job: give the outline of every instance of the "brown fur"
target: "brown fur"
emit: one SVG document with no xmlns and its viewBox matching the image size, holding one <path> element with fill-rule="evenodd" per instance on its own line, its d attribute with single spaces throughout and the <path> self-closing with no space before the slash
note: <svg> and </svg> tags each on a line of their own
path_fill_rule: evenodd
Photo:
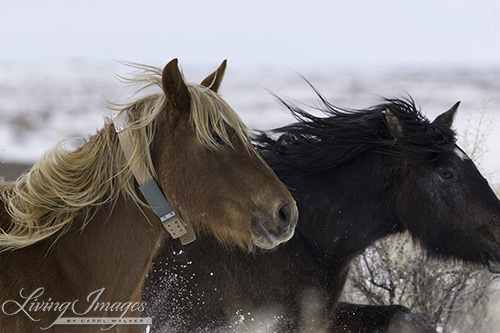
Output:
<svg viewBox="0 0 500 333">
<path fill-rule="evenodd" d="M 0 328 L 12 332 L 33 332 L 50 325 L 60 313 L 55 311 L 30 312 L 37 321 L 30 320 L 25 313 L 6 315 L 15 311 L 16 305 L 10 301 L 23 302 L 20 292 L 24 297 L 41 287 L 45 290 L 37 301 L 70 302 L 78 300 L 77 309 L 81 312 L 89 294 L 101 288 L 105 289 L 98 302 L 140 302 L 140 292 L 146 273 L 165 233 L 158 219 L 145 204 L 131 175 L 130 166 L 140 160 L 144 161 L 156 178 L 171 205 L 179 216 L 194 226 L 197 233 L 212 232 L 222 245 L 236 245 L 247 250 L 261 241 L 263 231 L 255 228 L 255 220 L 273 235 L 271 247 L 291 237 L 297 218 L 295 203 L 286 188 L 250 145 L 246 129 L 232 109 L 212 90 L 203 86 L 186 85 L 175 60 L 165 66 L 162 77 L 148 75 L 142 82 L 159 82 L 165 94 L 149 95 L 125 107 L 121 112 L 127 112 L 131 131 L 136 144 L 132 161 L 126 161 L 119 149 L 118 140 L 110 123 L 76 151 L 69 152 L 56 148 L 34 166 L 31 172 L 14 183 L 0 184 L 0 197 L 4 203 L 0 208 L 0 246 L 3 250 L 0 254 L 0 305 L 5 306 L 0 313 Z M 54 326 L 48 331 L 100 331 L 101 326 Z M 99 317 L 119 317 L 120 312 L 98 311 L 85 315 Z M 283 206 L 291 207 L 286 231 L 280 218 Z M 140 325 L 114 326 L 111 331 L 140 331 Z M 226 63 L 212 75 L 218 88 Z M 138 66 L 147 72 L 157 74 L 159 70 L 146 66 Z M 140 317 L 140 310 L 125 315 Z M 75 316 L 69 309 L 64 317 Z"/>
</svg>

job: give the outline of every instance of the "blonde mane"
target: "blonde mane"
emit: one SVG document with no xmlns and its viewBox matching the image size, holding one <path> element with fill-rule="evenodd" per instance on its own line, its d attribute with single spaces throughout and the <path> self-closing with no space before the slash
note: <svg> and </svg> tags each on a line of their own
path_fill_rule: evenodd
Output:
<svg viewBox="0 0 500 333">
<path fill-rule="evenodd" d="M 0 228 L 0 251 L 17 249 L 25 247 L 57 234 L 56 240 L 78 221 L 78 227 L 84 228 L 96 212 L 96 208 L 105 204 L 113 205 L 121 194 L 129 198 L 140 207 L 144 205 L 135 191 L 131 166 L 143 162 L 154 177 L 156 176 L 149 149 L 154 135 L 154 122 L 160 112 L 165 109 L 167 101 L 163 92 L 145 96 L 127 104 L 106 103 L 110 109 L 127 114 L 128 122 L 127 128 L 131 131 L 134 143 L 134 147 L 131 159 L 127 161 L 118 144 L 118 138 L 110 121 L 106 121 L 105 127 L 74 151 L 68 151 L 61 142 L 44 154 L 29 172 L 12 183 L 0 184 L 0 196 L 11 219 L 10 224 L 4 229 Z M 242 142 L 250 149 L 249 131 L 231 107 L 214 92 L 203 86 L 186 83 L 191 99 L 190 123 L 195 128 L 199 140 L 210 149 L 217 149 L 221 146 L 214 138 L 215 133 L 229 145 L 230 139 L 226 129 L 226 124 L 233 128 Z M 141 71 L 131 78 L 119 78 L 127 83 L 144 84 L 140 91 L 151 86 L 162 87 L 161 69 L 149 66 L 136 64 L 127 64 Z"/>
</svg>

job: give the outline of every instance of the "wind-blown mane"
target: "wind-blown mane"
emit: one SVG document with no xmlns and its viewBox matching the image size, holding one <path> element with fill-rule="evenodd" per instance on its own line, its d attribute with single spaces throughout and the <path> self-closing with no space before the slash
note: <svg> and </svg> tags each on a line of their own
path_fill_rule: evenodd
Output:
<svg viewBox="0 0 500 333">
<path fill-rule="evenodd" d="M 137 163 L 144 163 L 154 177 L 156 177 L 149 149 L 154 135 L 154 124 L 158 115 L 166 106 L 166 96 L 162 93 L 155 93 L 138 99 L 128 104 L 107 104 L 111 110 L 127 113 L 129 130 L 131 130 L 134 143 L 132 157 L 128 162 L 121 151 L 111 120 L 107 120 L 105 127 L 74 151 L 67 151 L 61 142 L 46 153 L 32 168 L 29 172 L 12 183 L 0 185 L 0 198 L 11 218 L 10 225 L 0 227 L 0 251 L 22 248 L 28 246 L 55 234 L 61 235 L 79 219 L 81 229 L 89 222 L 98 206 L 116 201 L 121 193 L 138 205 L 143 205 L 135 190 L 131 167 Z M 232 108 L 214 92 L 208 88 L 193 84 L 187 84 L 191 99 L 190 123 L 195 129 L 199 139 L 210 148 L 216 149 L 220 146 L 214 139 L 215 133 L 226 142 L 231 143 L 226 129 L 226 124 L 233 128 L 243 143 L 248 143 L 249 131 Z M 149 66 L 136 64 L 127 64 L 141 71 L 131 79 L 120 77 L 125 82 L 144 85 L 139 91 L 151 86 L 162 87 L 161 76 L 161 69 Z"/>
<path fill-rule="evenodd" d="M 256 143 L 259 151 L 274 170 L 289 169 L 285 166 L 291 164 L 302 169 L 304 174 L 325 170 L 347 162 L 359 155 L 370 150 L 392 155 L 402 156 L 415 162 L 427 163 L 433 161 L 440 152 L 452 150 L 455 144 L 455 132 L 431 123 L 417 108 L 412 98 L 402 99 L 384 99 L 384 103 L 364 110 L 345 109 L 334 106 L 315 90 L 322 102 L 322 106 L 313 108 L 322 112 L 327 117 L 317 117 L 297 106 L 276 97 L 288 109 L 299 122 L 263 133 L 257 138 Z M 403 135 L 396 138 L 389 128 L 386 115 L 387 111 L 398 119 Z"/>
</svg>

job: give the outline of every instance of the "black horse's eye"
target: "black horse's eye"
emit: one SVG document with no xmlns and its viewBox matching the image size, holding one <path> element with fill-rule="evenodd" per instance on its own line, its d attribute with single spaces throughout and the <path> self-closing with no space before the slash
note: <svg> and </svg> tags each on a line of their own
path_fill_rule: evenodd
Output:
<svg viewBox="0 0 500 333">
<path fill-rule="evenodd" d="M 441 177 L 444 179 L 452 179 L 454 177 L 452 172 L 450 171 L 446 171 L 442 173 L 441 172 Z"/>
<path fill-rule="evenodd" d="M 221 145 L 225 143 L 224 139 L 223 139 L 217 134 L 213 134 L 212 137 L 215 142 Z"/>
</svg>

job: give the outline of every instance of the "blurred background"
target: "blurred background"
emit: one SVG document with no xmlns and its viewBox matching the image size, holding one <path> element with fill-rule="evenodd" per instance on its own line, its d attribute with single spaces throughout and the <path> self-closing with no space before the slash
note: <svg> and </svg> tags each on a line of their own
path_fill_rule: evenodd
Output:
<svg viewBox="0 0 500 333">
<path fill-rule="evenodd" d="M 177 58 L 188 81 L 199 82 L 219 66 L 223 59 L 228 59 L 228 67 L 220 92 L 251 128 L 267 129 L 288 124 L 292 119 L 269 92 L 306 105 L 318 105 L 318 98 L 301 76 L 306 78 L 335 105 L 352 108 L 362 108 L 378 104 L 382 97 L 412 97 L 430 119 L 451 107 L 458 99 L 462 102 L 455 124 L 460 143 L 471 153 L 492 185 L 499 184 L 500 148 L 500 0 L 456 1 L 434 0 L 408 1 L 368 0 L 348 1 L 290 0 L 238 2 L 217 0 L 207 1 L 110 1 L 19 0 L 2 2 L 0 19 L 0 175 L 10 180 L 34 163 L 45 151 L 63 139 L 74 138 L 69 147 L 75 147 L 103 126 L 104 119 L 112 114 L 104 107 L 103 96 L 114 102 L 128 102 L 136 88 L 126 87 L 114 78 L 114 74 L 127 74 L 131 70 L 118 64 L 118 59 L 162 67 L 173 58 Z M 493 292 L 484 302 L 494 318 L 499 307 Z M 435 322 L 440 332 L 448 331 L 443 323 Z"/>
</svg>

